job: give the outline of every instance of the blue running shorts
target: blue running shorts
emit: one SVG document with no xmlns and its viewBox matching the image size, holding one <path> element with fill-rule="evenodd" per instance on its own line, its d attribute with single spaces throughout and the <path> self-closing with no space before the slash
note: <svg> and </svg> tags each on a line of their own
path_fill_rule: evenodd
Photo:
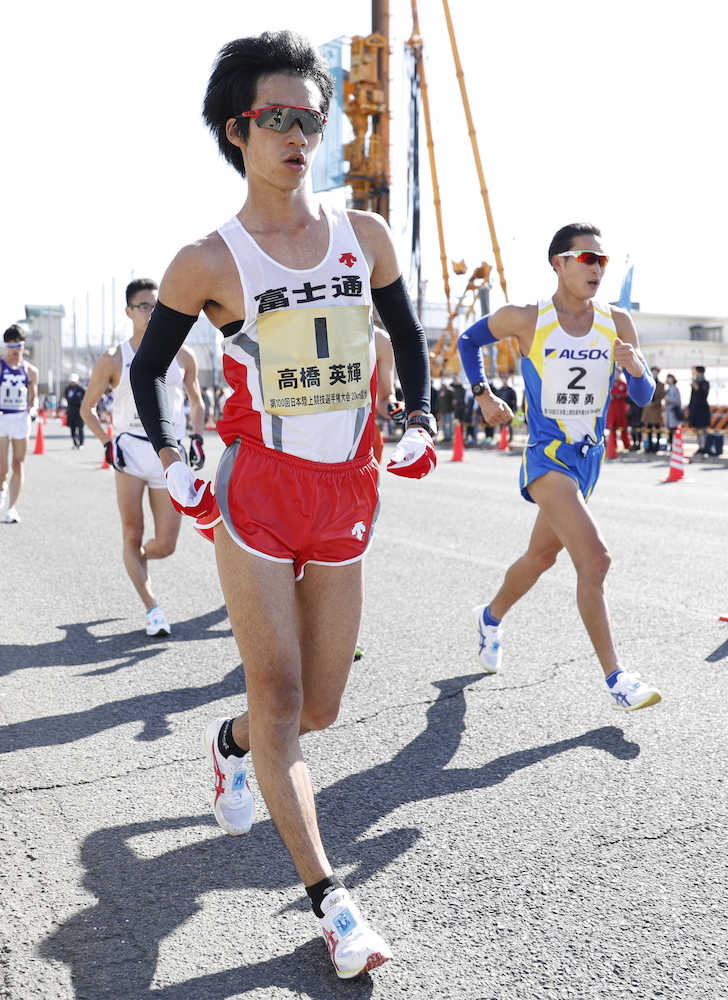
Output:
<svg viewBox="0 0 728 1000">
<path fill-rule="evenodd" d="M 585 501 L 589 499 L 598 480 L 605 452 L 604 440 L 594 444 L 571 444 L 559 439 L 554 439 L 548 442 L 529 442 L 525 447 L 523 452 L 520 475 L 520 488 L 522 496 L 529 502 L 534 502 L 528 491 L 528 486 L 549 471 L 556 471 L 569 476 L 576 481 Z"/>
</svg>

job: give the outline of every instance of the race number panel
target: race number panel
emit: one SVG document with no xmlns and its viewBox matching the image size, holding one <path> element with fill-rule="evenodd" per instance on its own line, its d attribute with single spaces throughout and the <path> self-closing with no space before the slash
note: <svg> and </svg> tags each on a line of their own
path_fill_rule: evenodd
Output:
<svg viewBox="0 0 728 1000">
<path fill-rule="evenodd" d="M 369 355 L 370 328 L 369 305 L 352 305 L 317 308 L 287 309 L 258 316 L 260 367 L 265 411 L 273 415 L 301 415 L 355 409 L 365 405 L 369 402 L 371 373 Z"/>
<path fill-rule="evenodd" d="M 606 338 L 600 336 L 583 348 L 565 347 L 563 340 L 559 338 L 553 346 L 546 343 L 544 349 L 541 395 L 542 412 L 547 417 L 562 421 L 575 417 L 594 418 L 602 413 L 608 395 L 611 370 L 611 345 Z"/>
<path fill-rule="evenodd" d="M 0 383 L 0 409 L 15 411 L 24 411 L 27 407 L 27 387 L 22 373 L 14 374 L 6 369 L 4 373 L 4 377 Z"/>
</svg>

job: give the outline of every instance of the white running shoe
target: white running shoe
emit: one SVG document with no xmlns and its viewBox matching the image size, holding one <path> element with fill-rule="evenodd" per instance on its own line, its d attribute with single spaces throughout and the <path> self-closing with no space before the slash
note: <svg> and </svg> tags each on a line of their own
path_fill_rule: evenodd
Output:
<svg viewBox="0 0 728 1000">
<path fill-rule="evenodd" d="M 241 758 L 234 755 L 225 758 L 219 753 L 218 738 L 221 727 L 229 719 L 219 717 L 209 724 L 203 736 L 203 743 L 206 755 L 213 768 L 215 784 L 215 798 L 213 804 L 213 811 L 217 822 L 224 831 L 234 836 L 239 836 L 248 832 L 252 826 L 255 809 L 255 805 L 247 780 L 247 770 L 248 754 Z"/>
<path fill-rule="evenodd" d="M 157 606 L 147 612 L 147 619 L 146 632 L 147 636 L 154 637 L 171 636 L 171 628 L 162 609 Z"/>
<path fill-rule="evenodd" d="M 20 518 L 14 506 L 10 506 L 7 510 L 4 518 L 4 522 L 9 524 L 12 523 L 19 523 L 21 519 Z"/>
<path fill-rule="evenodd" d="M 653 705 L 661 701 L 661 694 L 657 689 L 641 681 L 638 673 L 620 671 L 613 687 L 607 689 L 614 700 L 614 708 L 625 711 L 632 711 Z"/>
<path fill-rule="evenodd" d="M 501 645 L 502 625 L 496 626 L 485 625 L 482 615 L 487 605 L 481 605 L 472 610 L 471 617 L 474 628 L 479 634 L 479 649 L 477 657 L 479 663 L 485 672 L 490 674 L 499 673 L 502 669 L 502 649 Z"/>
<path fill-rule="evenodd" d="M 342 887 L 327 895 L 320 906 L 324 916 L 318 921 L 338 978 L 348 979 L 380 966 L 392 958 L 391 950 L 385 941 L 369 927 L 347 890 Z"/>
</svg>

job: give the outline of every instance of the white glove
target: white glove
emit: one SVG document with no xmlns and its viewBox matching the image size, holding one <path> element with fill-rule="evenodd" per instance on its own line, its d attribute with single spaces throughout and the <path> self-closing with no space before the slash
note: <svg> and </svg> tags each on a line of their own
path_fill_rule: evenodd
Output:
<svg viewBox="0 0 728 1000">
<path fill-rule="evenodd" d="M 410 427 L 405 432 L 394 449 L 387 466 L 387 470 L 391 473 L 405 477 L 418 479 L 424 477 L 436 467 L 437 461 L 436 453 L 432 438 L 426 430 L 420 427 Z"/>
<path fill-rule="evenodd" d="M 197 518 L 209 512 L 213 507 L 215 500 L 212 484 L 201 479 L 195 479 L 192 470 L 184 463 L 180 461 L 175 461 L 166 469 L 165 476 L 168 491 L 174 507 L 181 513 Z"/>
</svg>

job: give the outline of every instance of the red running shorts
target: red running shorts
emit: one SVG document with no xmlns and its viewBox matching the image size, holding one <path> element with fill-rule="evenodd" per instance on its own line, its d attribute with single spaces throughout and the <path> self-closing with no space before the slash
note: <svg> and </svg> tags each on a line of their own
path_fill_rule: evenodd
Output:
<svg viewBox="0 0 728 1000">
<path fill-rule="evenodd" d="M 342 463 L 316 463 L 271 449 L 249 438 L 240 438 L 227 447 L 219 464 L 216 483 L 216 498 L 220 516 L 231 537 L 245 550 L 273 561 L 293 564 L 296 580 L 302 579 L 306 564 L 343 565 L 361 560 L 369 547 L 379 510 L 378 464 L 372 455 Z M 213 516 L 207 519 L 213 525 L 218 519 Z"/>
</svg>

